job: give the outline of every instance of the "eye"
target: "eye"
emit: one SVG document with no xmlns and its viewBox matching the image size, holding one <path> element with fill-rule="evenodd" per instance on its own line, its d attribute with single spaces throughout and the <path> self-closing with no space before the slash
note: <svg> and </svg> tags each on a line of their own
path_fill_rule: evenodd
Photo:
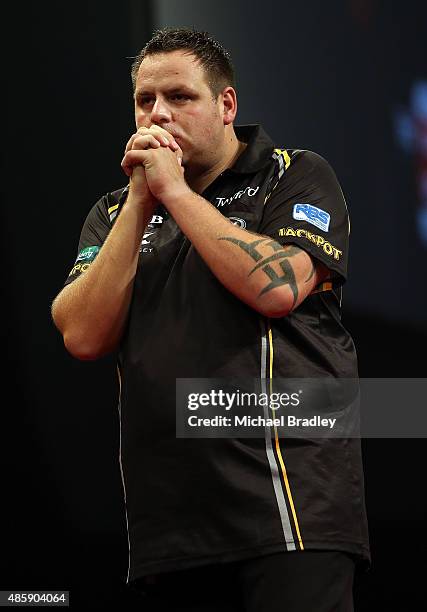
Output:
<svg viewBox="0 0 427 612">
<path fill-rule="evenodd" d="M 153 102 L 153 98 L 149 96 L 141 96 L 138 101 L 141 106 L 144 106 Z"/>
<path fill-rule="evenodd" d="M 189 96 L 185 94 L 177 93 L 178 94 L 173 94 L 171 97 L 172 100 L 181 101 L 189 100 L 190 98 Z"/>
</svg>

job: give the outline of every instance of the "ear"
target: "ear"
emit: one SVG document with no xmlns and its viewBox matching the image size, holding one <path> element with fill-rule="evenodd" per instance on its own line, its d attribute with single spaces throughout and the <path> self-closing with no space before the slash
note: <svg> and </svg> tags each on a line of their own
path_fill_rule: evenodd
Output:
<svg viewBox="0 0 427 612">
<path fill-rule="evenodd" d="M 237 97 L 236 92 L 232 86 L 227 86 L 220 95 L 221 108 L 223 119 L 224 125 L 228 125 L 233 122 L 237 113 Z"/>
</svg>

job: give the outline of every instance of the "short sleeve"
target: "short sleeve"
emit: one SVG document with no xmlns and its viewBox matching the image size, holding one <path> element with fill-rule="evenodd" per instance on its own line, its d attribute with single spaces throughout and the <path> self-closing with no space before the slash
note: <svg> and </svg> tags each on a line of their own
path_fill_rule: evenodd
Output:
<svg viewBox="0 0 427 612">
<path fill-rule="evenodd" d="M 312 151 L 295 151 L 290 155 L 287 151 L 282 164 L 286 169 L 266 202 L 262 219 L 258 233 L 269 236 L 282 245 L 294 243 L 327 266 L 331 271 L 335 287 L 343 284 L 347 277 L 347 266 L 350 223 L 346 203 L 340 186 L 334 171 L 325 159 Z"/>
<path fill-rule="evenodd" d="M 76 259 L 64 284 L 66 286 L 75 280 L 91 266 L 106 239 L 111 228 L 110 216 L 115 208 L 109 193 L 100 199 L 92 208 L 87 216 L 81 231 L 78 247 Z"/>
</svg>

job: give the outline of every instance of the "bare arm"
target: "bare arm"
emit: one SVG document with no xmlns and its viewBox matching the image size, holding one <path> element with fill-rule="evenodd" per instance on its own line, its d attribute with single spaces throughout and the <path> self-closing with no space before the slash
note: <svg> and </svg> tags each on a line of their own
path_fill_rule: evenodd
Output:
<svg viewBox="0 0 427 612">
<path fill-rule="evenodd" d="M 173 198 L 163 200 L 178 224 L 191 241 L 211 270 L 225 287 L 244 302 L 262 314 L 269 317 L 279 317 L 286 316 L 304 300 L 318 284 L 329 276 L 329 270 L 321 263 L 312 258 L 307 252 L 295 245 L 282 246 L 270 237 L 250 232 L 234 225 L 209 203 L 198 195 L 188 191 Z"/>
<path fill-rule="evenodd" d="M 138 261 L 140 244 L 146 227 L 153 214 L 157 201 L 148 188 L 144 168 L 136 164 L 128 175 L 131 176 L 129 194 L 120 214 L 97 256 L 85 273 L 72 283 L 66 286 L 55 299 L 52 306 L 52 317 L 63 337 L 66 348 L 74 357 L 85 360 L 96 359 L 116 349 L 120 341 L 126 323 Z M 162 130 L 148 135 L 143 128 L 132 136 L 127 144 L 126 151 L 132 147 L 144 149 L 166 147 L 175 152 L 178 158 L 182 158 L 182 152 L 173 137 Z"/>
<path fill-rule="evenodd" d="M 52 306 L 52 317 L 63 337 L 66 348 L 75 357 L 81 359 L 95 359 L 114 350 L 120 340 L 125 324 L 132 293 L 134 278 L 136 272 L 140 245 L 144 230 L 152 214 L 152 202 L 150 197 L 143 204 L 129 195 L 123 208 L 97 257 L 85 273 L 72 283 L 66 286 L 55 299 Z"/>
<path fill-rule="evenodd" d="M 328 268 L 315 260 L 304 250 L 294 245 L 282 247 L 279 243 L 269 237 L 250 232 L 234 225 L 209 202 L 191 190 L 183 178 L 180 166 L 170 150 L 162 147 L 156 150 L 151 149 L 143 150 L 134 149 L 128 150 L 122 162 L 123 167 L 131 168 L 135 164 L 143 164 L 149 189 L 164 205 L 220 282 L 232 293 L 251 307 L 267 317 L 285 317 L 304 300 L 329 274 Z"/>
</svg>

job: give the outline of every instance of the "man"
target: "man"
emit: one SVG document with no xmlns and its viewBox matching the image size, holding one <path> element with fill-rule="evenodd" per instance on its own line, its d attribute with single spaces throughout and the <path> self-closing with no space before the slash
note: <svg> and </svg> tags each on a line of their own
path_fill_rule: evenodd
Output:
<svg viewBox="0 0 427 612">
<path fill-rule="evenodd" d="M 199 583 L 199 610 L 295 611 L 352 610 L 352 586 L 355 561 L 369 561 L 360 448 L 358 440 L 279 439 L 273 429 L 262 439 L 185 439 L 176 437 L 175 384 L 179 378 L 353 378 L 358 375 L 354 345 L 340 321 L 341 287 L 346 277 L 349 224 L 345 201 L 333 171 L 323 158 L 309 151 L 277 149 L 259 125 L 234 127 L 237 106 L 233 72 L 227 52 L 205 33 L 184 29 L 157 31 L 133 63 L 133 76 L 136 130 L 127 143 L 122 165 L 130 184 L 101 198 L 90 211 L 81 234 L 77 259 L 51 311 L 69 352 L 79 359 L 95 359 L 117 349 L 120 390 L 121 462 L 129 535 L 129 583 L 139 584 L 157 610 L 162 599 L 166 609 L 187 609 Z M 220 599 L 216 608 L 208 605 L 216 593 Z M 214 592 L 203 591 L 208 583 L 215 584 Z"/>
</svg>

